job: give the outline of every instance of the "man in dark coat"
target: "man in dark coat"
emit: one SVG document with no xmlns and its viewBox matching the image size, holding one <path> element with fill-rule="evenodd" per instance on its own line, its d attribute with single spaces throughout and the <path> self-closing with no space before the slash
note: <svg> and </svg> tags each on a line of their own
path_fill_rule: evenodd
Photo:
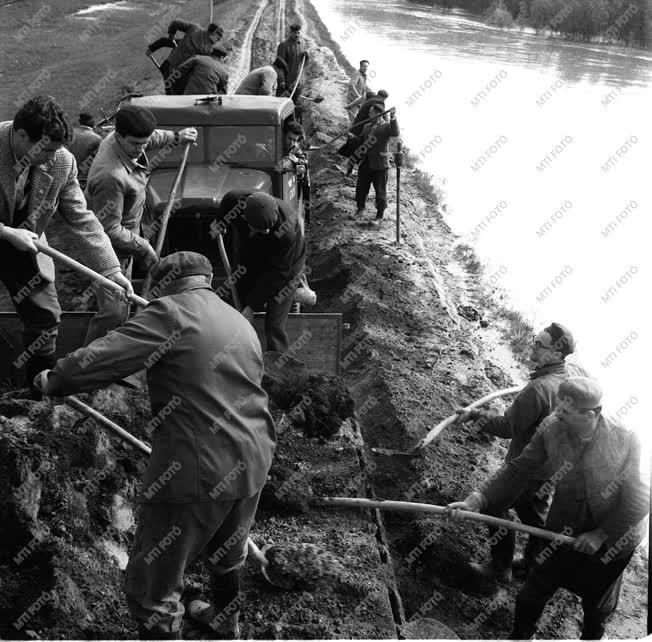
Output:
<svg viewBox="0 0 652 642">
<path fill-rule="evenodd" d="M 210 56 L 200 55 L 193 56 L 179 66 L 176 70 L 178 75 L 177 86 L 183 86 L 185 95 L 208 94 L 227 94 L 229 74 L 228 69 L 218 60 L 224 57 L 224 50 L 220 47 L 214 49 Z"/>
<path fill-rule="evenodd" d="M 46 243 L 45 232 L 55 212 L 66 222 L 69 230 L 77 238 L 77 248 L 84 263 L 124 288 L 127 294 L 134 293 L 130 283 L 121 272 L 120 265 L 109 239 L 95 215 L 88 208 L 77 179 L 77 166 L 74 157 L 64 145 L 72 140 L 72 128 L 65 113 L 52 96 L 36 96 L 20 108 L 13 121 L 0 123 L 0 278 L 8 290 L 23 325 L 24 352 L 14 365 L 18 367 L 25 365 L 29 384 L 37 372 L 52 366 L 55 360 L 55 349 L 61 312 L 54 283 L 55 273 L 53 259 L 37 250 L 34 240 Z"/>
<path fill-rule="evenodd" d="M 380 222 L 383 218 L 387 205 L 387 199 L 386 192 L 389 166 L 389 158 L 388 145 L 390 138 L 399 136 L 399 129 L 395 114 L 395 109 L 391 108 L 389 123 L 385 122 L 384 117 L 380 117 L 364 126 L 360 137 L 361 143 L 351 158 L 360 162 L 356 185 L 356 199 L 357 211 L 353 218 L 359 218 L 365 211 L 366 202 L 372 183 L 375 191 L 376 214 L 375 222 Z M 379 116 L 384 109 L 378 105 L 373 105 L 369 113 L 370 117 Z"/>
<path fill-rule="evenodd" d="M 172 94 L 182 94 L 183 90 L 177 86 L 177 76 L 176 69 L 188 59 L 196 55 L 210 55 L 214 47 L 222 37 L 223 29 L 214 23 L 210 23 L 207 29 L 203 29 L 200 25 L 180 20 L 173 20 L 168 27 L 168 37 L 173 41 L 177 31 L 181 31 L 185 34 L 179 43 L 171 52 L 166 60 L 169 66 L 169 75 L 167 80 L 170 84 Z"/>
<path fill-rule="evenodd" d="M 169 37 L 161 37 L 149 45 L 146 50 L 146 54 L 150 55 L 162 48 L 167 48 L 174 49 L 180 44 L 182 39 L 173 39 Z M 163 77 L 165 93 L 169 95 L 172 93 L 172 88 L 173 80 L 168 80 L 171 71 L 170 66 L 169 59 L 166 59 L 159 65 L 159 69 Z"/>
<path fill-rule="evenodd" d="M 305 268 L 306 247 L 302 222 L 297 212 L 287 202 L 262 192 L 253 193 L 243 190 L 231 190 L 223 198 L 218 211 L 217 219 L 233 223 L 236 236 L 237 266 L 242 266 L 244 274 L 235 284 L 243 307 L 242 314 L 253 323 L 254 312 L 265 311 L 265 332 L 268 351 L 286 352 L 289 347 L 286 325 L 293 298 Z"/>
<path fill-rule="evenodd" d="M 461 421 L 474 420 L 482 432 L 512 440 L 505 458 L 506 463 L 519 456 L 532 438 L 541 422 L 554 411 L 559 402 L 558 391 L 560 386 L 569 376 L 585 374 L 579 366 L 565 363 L 565 358 L 574 351 L 575 341 L 570 331 L 559 323 L 552 323 L 533 338 L 530 358 L 534 366 L 529 382 L 517 396 L 503 416 L 482 410 L 460 411 Z M 544 528 L 551 495 L 551 485 L 544 477 L 530 480 L 522 493 L 512 505 L 521 522 L 535 527 Z M 515 547 L 515 536 L 512 530 L 499 537 L 493 538 L 498 529 L 490 527 L 491 563 L 471 563 L 472 569 L 482 577 L 504 581 L 510 581 Z M 514 568 L 526 572 L 533 567 L 537 555 L 544 546 L 544 541 L 534 537 L 529 537 L 523 559 L 517 561 Z M 497 506 L 488 506 L 483 513 L 507 519 L 509 507 Z"/>
<path fill-rule="evenodd" d="M 379 90 L 377 93 L 370 91 L 366 93 L 366 98 L 355 117 L 351 131 L 352 135 L 359 136 L 362 132 L 363 125 L 358 124 L 370 117 L 370 111 L 373 106 L 378 106 L 383 107 L 381 111 L 385 111 L 385 101 L 388 97 L 388 93 L 384 90 Z"/>
<path fill-rule="evenodd" d="M 576 538 L 571 547 L 557 540 L 549 543 L 537 556 L 536 563 L 516 598 L 513 628 L 509 639 L 524 640 L 535 636 L 537 622 L 547 603 L 559 588 L 566 588 L 582 598 L 583 613 L 582 639 L 601 639 L 605 626 L 617 607 L 623 573 L 636 548 L 646 533 L 646 519 L 650 506 L 648 475 L 641 470 L 641 443 L 636 433 L 603 416 L 601 410 L 602 391 L 594 380 L 580 376 L 567 378 L 558 389 L 560 402 L 556 410 L 545 419 L 521 454 L 508 462 L 476 491 L 462 501 L 449 504 L 451 518 L 456 521 L 464 517 L 461 511 L 480 511 L 491 505 L 511 505 L 531 480 L 549 477 L 555 493 L 546 522 L 548 530 Z"/>
<path fill-rule="evenodd" d="M 78 170 L 78 180 L 81 188 L 85 190 L 87 176 L 91 165 L 97 151 L 102 140 L 102 137 L 94 131 L 94 120 L 92 115 L 87 113 L 80 113 L 79 118 L 79 126 L 73 128 L 73 139 L 67 146 L 75 158 Z"/>
<path fill-rule="evenodd" d="M 286 91 L 289 95 L 299 77 L 299 71 L 301 67 L 301 63 L 304 58 L 307 64 L 309 57 L 309 52 L 307 43 L 301 33 L 301 25 L 297 24 L 291 24 L 288 38 L 280 43 L 277 48 L 277 56 L 284 60 L 287 65 L 288 69 L 286 80 Z M 293 101 L 296 103 L 301 92 L 301 78 L 293 96 Z"/>
<path fill-rule="evenodd" d="M 137 622 L 141 639 L 180 639 L 184 607 L 181 601 L 185 567 L 204 551 L 210 564 L 214 617 L 202 619 L 212 627 L 214 637 L 238 638 L 238 614 L 244 597 L 240 590 L 241 570 L 246 558 L 248 534 L 275 450 L 275 432 L 266 394 L 262 388 L 263 362 L 260 343 L 251 325 L 236 311 L 221 300 L 211 288 L 212 268 L 208 258 L 193 252 L 179 252 L 165 257 L 155 268 L 153 283 L 160 296 L 115 331 L 58 361 L 53 370 L 39 376 L 44 394 L 58 396 L 95 390 L 145 368 L 153 416 L 152 451 L 143 480 L 138 524 L 125 576 L 124 589 L 130 611 Z"/>
</svg>

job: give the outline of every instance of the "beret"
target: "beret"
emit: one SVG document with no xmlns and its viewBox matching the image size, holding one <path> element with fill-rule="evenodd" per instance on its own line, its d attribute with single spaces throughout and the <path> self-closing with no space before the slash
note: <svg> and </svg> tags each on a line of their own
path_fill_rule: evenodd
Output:
<svg viewBox="0 0 652 642">
<path fill-rule="evenodd" d="M 152 279 L 154 283 L 159 283 L 165 279 L 170 281 L 176 279 L 194 275 L 203 275 L 207 276 L 213 273 L 213 269 L 208 258 L 201 254 L 190 251 L 181 251 L 166 256 L 158 262 L 152 271 Z"/>
<path fill-rule="evenodd" d="M 150 136 L 156 127 L 156 119 L 153 113 L 149 109 L 135 105 L 127 104 L 120 108 L 116 115 L 115 125 L 117 133 L 124 137 L 129 135 L 141 138 Z"/>
<path fill-rule="evenodd" d="M 564 326 L 558 323 L 554 322 L 544 329 L 551 337 L 553 341 L 552 345 L 552 349 L 561 353 L 563 357 L 564 357 L 574 352 L 575 348 L 575 341 L 571 332 Z"/>
<path fill-rule="evenodd" d="M 602 391 L 597 381 L 589 377 L 579 376 L 575 376 L 566 378 L 561 384 L 558 391 L 559 398 L 563 400 L 568 398 L 573 401 L 575 406 L 580 409 L 592 409 L 600 406 L 602 397 Z"/>
<path fill-rule="evenodd" d="M 250 226 L 258 230 L 271 229 L 278 219 L 278 206 L 275 198 L 270 195 L 263 192 L 256 192 L 248 197 L 245 205 L 244 218 Z"/>
</svg>

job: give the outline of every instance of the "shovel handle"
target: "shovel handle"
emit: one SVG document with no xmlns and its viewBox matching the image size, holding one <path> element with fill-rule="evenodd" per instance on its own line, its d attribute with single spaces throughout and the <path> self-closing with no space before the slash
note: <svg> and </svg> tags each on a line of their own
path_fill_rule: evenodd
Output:
<svg viewBox="0 0 652 642">
<path fill-rule="evenodd" d="M 42 242 L 37 240 L 34 243 L 38 250 L 74 270 L 101 284 L 105 287 L 120 293 L 126 294 L 125 290 L 119 285 L 84 265 Z M 133 294 L 128 297 L 129 300 L 139 305 L 146 306 L 149 302 L 140 296 Z"/>
<path fill-rule="evenodd" d="M 220 255 L 230 287 L 234 305 L 238 311 L 242 311 L 242 308 L 235 284 L 232 279 L 232 272 L 224 244 L 222 234 L 217 234 L 217 241 Z"/>
<path fill-rule="evenodd" d="M 446 428 L 458 422 L 461 415 L 455 413 L 437 424 L 417 445 L 414 450 L 417 451 L 423 449 L 430 443 L 435 440 L 440 433 Z M 522 389 L 519 385 L 505 389 L 495 391 L 475 401 L 464 408 L 465 411 L 475 409 L 497 398 L 517 393 Z"/>
<path fill-rule="evenodd" d="M 355 508 L 353 507 L 416 513 L 421 512 L 443 514 L 449 513 L 449 508 L 442 506 L 422 503 L 384 500 L 373 500 L 361 498 L 329 497 L 319 497 L 312 500 L 316 505 Z M 465 520 L 484 522 L 498 527 L 502 526 L 511 530 L 524 532 L 544 539 L 560 541 L 565 544 L 573 545 L 575 538 L 543 529 L 512 521 L 492 516 L 474 512 L 459 510 Z"/>
<path fill-rule="evenodd" d="M 248 550 L 248 554 L 264 567 L 268 566 L 268 561 L 263 553 L 253 541 L 250 537 L 247 541 Z"/>
</svg>

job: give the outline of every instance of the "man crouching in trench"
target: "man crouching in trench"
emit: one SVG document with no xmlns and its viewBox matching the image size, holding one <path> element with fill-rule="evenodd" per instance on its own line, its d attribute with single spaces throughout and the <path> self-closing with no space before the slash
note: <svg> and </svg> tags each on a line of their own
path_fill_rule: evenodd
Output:
<svg viewBox="0 0 652 642">
<path fill-rule="evenodd" d="M 246 558 L 248 534 L 275 450 L 275 432 L 266 394 L 261 386 L 263 371 L 262 351 L 256 333 L 244 317 L 220 299 L 211 287 L 212 269 L 208 258 L 193 252 L 180 252 L 164 257 L 154 269 L 154 284 L 159 284 L 158 297 L 118 329 L 59 360 L 53 370 L 41 373 L 35 382 L 46 395 L 59 396 L 98 389 L 146 367 L 153 416 L 161 418 L 152 438 L 152 453 L 144 476 L 139 519 L 123 586 L 130 611 L 137 622 L 140 639 L 181 639 L 183 611 L 184 568 L 203 552 L 210 560 L 213 605 L 198 618 L 211 628 L 211 638 L 239 638 L 238 616 L 244 596 L 240 591 L 241 569 Z"/>
</svg>

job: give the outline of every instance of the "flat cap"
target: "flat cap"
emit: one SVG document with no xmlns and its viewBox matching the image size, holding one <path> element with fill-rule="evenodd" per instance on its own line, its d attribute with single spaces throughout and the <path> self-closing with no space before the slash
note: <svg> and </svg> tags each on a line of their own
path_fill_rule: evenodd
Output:
<svg viewBox="0 0 652 642">
<path fill-rule="evenodd" d="M 271 229 L 278 219 L 278 206 L 275 198 L 268 194 L 263 192 L 256 192 L 248 197 L 245 205 L 244 218 L 250 226 L 258 230 L 262 230 Z"/>
<path fill-rule="evenodd" d="M 558 351 L 565 357 L 575 351 L 575 340 L 569 329 L 558 323 L 554 322 L 544 329 L 551 337 L 553 341 L 552 346 L 553 350 Z"/>
<path fill-rule="evenodd" d="M 578 409 L 592 409 L 601 405 L 602 394 L 602 390 L 596 380 L 590 377 L 578 376 L 573 376 L 564 380 L 559 387 L 558 393 L 560 400 L 570 399 Z"/>
<path fill-rule="evenodd" d="M 115 122 L 117 133 L 123 136 L 133 136 L 143 138 L 150 136 L 156 127 L 156 119 L 153 113 L 149 109 L 131 104 L 128 104 L 121 107 L 117 113 Z"/>
<path fill-rule="evenodd" d="M 209 259 L 203 255 L 192 251 L 181 251 L 168 255 L 159 261 L 152 271 L 152 277 L 153 283 L 160 284 L 163 280 L 170 281 L 176 279 L 194 275 L 203 275 L 207 276 L 211 274 L 213 270 Z"/>
</svg>

